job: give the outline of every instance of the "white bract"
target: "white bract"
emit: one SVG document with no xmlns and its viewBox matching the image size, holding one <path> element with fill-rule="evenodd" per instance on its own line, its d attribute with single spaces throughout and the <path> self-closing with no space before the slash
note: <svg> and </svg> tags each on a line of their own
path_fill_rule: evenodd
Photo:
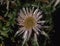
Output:
<svg viewBox="0 0 60 46">
<path fill-rule="evenodd" d="M 60 2 L 60 0 L 56 0 L 56 3 L 55 1 L 54 7 L 56 7 Z"/>
</svg>

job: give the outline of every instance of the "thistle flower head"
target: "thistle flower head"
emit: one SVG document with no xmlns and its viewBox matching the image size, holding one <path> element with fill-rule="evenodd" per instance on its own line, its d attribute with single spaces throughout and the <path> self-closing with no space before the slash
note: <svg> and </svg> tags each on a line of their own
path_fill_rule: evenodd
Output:
<svg viewBox="0 0 60 46">
<path fill-rule="evenodd" d="M 41 24 L 45 23 L 45 21 L 41 20 L 39 20 L 43 17 L 41 9 L 40 11 L 39 8 L 35 9 L 34 10 L 34 6 L 32 9 L 26 8 L 22 8 L 18 14 L 18 19 L 17 17 L 18 25 L 23 27 L 20 27 L 18 31 L 17 31 L 15 35 L 19 34 L 19 35 L 23 33 L 23 37 L 26 41 L 27 38 L 27 41 L 30 37 L 32 33 L 32 31 L 34 31 L 34 33 L 38 35 L 40 31 L 41 33 L 41 30 L 40 30 L 42 26 Z M 32 29 L 33 29 L 34 30 L 32 30 Z"/>
</svg>

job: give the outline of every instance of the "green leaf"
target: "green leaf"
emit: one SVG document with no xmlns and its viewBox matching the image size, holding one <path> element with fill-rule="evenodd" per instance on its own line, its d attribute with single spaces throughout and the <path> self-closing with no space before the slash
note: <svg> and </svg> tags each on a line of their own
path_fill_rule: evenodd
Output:
<svg viewBox="0 0 60 46">
<path fill-rule="evenodd" d="M 48 34 L 44 31 L 41 31 L 41 34 L 48 38 L 49 40 L 49 38 Z"/>
<path fill-rule="evenodd" d="M 4 37 L 0 36 L 0 39 L 3 40 L 3 38 Z"/>
<path fill-rule="evenodd" d="M 5 36 L 3 37 L 8 37 L 8 35 L 6 31 L 0 31 L 1 33 L 1 35 Z"/>
</svg>

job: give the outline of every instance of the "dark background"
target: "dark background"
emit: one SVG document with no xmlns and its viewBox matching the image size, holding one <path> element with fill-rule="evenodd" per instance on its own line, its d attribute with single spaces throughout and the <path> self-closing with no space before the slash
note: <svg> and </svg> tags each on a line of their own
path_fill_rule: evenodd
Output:
<svg viewBox="0 0 60 46">
<path fill-rule="evenodd" d="M 58 9 L 54 12 L 53 20 L 54 18 L 54 22 L 55 32 L 53 38 L 53 40 L 52 40 L 54 44 L 54 46 L 60 46 L 60 8 L 56 8 Z"/>
</svg>

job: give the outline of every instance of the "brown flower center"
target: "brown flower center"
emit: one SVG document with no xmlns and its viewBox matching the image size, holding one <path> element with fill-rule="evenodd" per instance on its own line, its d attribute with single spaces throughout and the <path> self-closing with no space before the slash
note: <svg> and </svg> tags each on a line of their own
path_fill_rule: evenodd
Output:
<svg viewBox="0 0 60 46">
<path fill-rule="evenodd" d="M 32 17 L 27 17 L 24 21 L 24 26 L 26 29 L 30 29 L 34 27 L 36 23 L 35 19 Z"/>
</svg>

